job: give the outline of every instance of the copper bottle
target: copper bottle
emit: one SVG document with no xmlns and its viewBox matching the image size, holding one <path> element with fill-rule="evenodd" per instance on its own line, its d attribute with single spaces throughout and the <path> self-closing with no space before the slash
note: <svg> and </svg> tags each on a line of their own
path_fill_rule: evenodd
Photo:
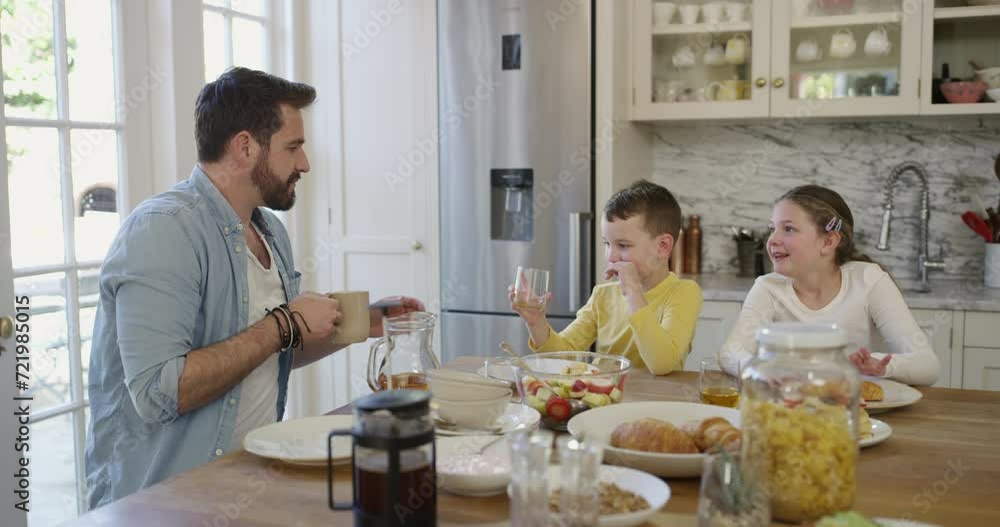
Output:
<svg viewBox="0 0 1000 527">
<path fill-rule="evenodd" d="M 689 225 L 685 237 L 684 272 L 688 274 L 700 274 L 701 268 L 702 232 L 700 225 L 700 215 L 691 215 L 689 218 Z"/>
</svg>

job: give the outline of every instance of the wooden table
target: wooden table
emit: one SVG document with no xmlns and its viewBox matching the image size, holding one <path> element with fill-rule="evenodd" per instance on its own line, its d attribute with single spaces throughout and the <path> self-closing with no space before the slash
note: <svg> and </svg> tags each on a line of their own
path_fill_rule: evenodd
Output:
<svg viewBox="0 0 1000 527">
<path fill-rule="evenodd" d="M 861 451 L 855 509 L 870 516 L 907 518 L 943 526 L 999 526 L 1000 517 L 1000 392 L 931 388 L 919 388 L 925 397 L 914 405 L 875 416 L 893 426 L 893 435 L 884 443 Z M 352 525 L 352 514 L 328 511 L 324 468 L 302 468 L 239 451 L 179 475 L 88 514 L 67 525 L 177 526 L 224 527 L 234 525 L 285 526 Z M 507 497 L 464 498 L 441 492 L 438 505 L 440 525 L 456 524 L 507 525 Z M 625 401 L 658 400 L 697 401 L 696 375 L 685 371 L 658 378 L 643 371 L 633 371 L 626 386 Z M 696 479 L 668 479 L 673 496 L 651 525 L 694 526 L 699 483 Z M 335 473 L 337 497 L 350 496 L 350 469 L 338 468 Z M 471 370 L 481 365 L 481 359 L 469 357 L 450 362 L 449 367 Z M 332 413 L 350 413 L 349 406 Z"/>
</svg>

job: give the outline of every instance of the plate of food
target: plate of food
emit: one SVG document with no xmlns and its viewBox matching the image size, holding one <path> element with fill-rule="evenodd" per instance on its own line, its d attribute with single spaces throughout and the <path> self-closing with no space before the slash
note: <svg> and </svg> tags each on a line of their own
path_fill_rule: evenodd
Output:
<svg viewBox="0 0 1000 527">
<path fill-rule="evenodd" d="M 886 440 L 892 433 L 892 428 L 886 423 L 882 421 L 869 418 L 867 412 L 863 409 L 859 409 L 858 436 L 858 443 L 861 448 L 864 448 L 876 445 Z"/>
<path fill-rule="evenodd" d="M 874 410 L 878 411 L 906 406 L 919 401 L 922 397 L 922 393 L 914 388 L 892 380 L 869 377 L 862 377 L 861 396 L 865 403 L 865 408 L 870 411 Z"/>
<path fill-rule="evenodd" d="M 813 524 L 809 524 L 813 527 L 939 527 L 939 526 L 903 519 L 877 518 L 871 519 L 855 511 L 843 511 L 828 515 L 818 520 Z"/>
<path fill-rule="evenodd" d="M 705 452 L 717 446 L 733 451 L 739 451 L 741 433 L 739 429 L 740 417 L 739 410 L 690 402 L 634 402 L 596 408 L 573 417 L 568 424 L 568 430 L 572 435 L 606 443 L 604 458 L 606 463 L 631 467 L 663 477 L 697 477 L 701 475 Z"/>
<path fill-rule="evenodd" d="M 277 422 L 253 430 L 246 435 L 243 442 L 244 449 L 259 456 L 284 461 L 288 463 L 307 466 L 326 466 L 328 450 L 328 434 L 334 429 L 350 429 L 353 424 L 353 415 L 327 415 Z M 351 436 L 340 436 L 333 439 L 333 465 L 351 463 Z"/>
</svg>

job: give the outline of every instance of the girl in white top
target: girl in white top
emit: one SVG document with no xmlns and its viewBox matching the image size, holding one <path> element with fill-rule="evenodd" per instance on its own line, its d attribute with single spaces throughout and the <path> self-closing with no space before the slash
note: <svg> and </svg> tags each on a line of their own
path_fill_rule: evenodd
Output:
<svg viewBox="0 0 1000 527">
<path fill-rule="evenodd" d="M 757 352 L 756 330 L 767 323 L 794 321 L 836 323 L 848 333 L 850 358 L 862 374 L 895 379 L 908 384 L 933 384 L 939 375 L 939 363 L 927 337 L 917 324 L 890 275 L 855 247 L 853 239 L 854 220 L 848 205 L 837 192 L 815 185 L 795 187 L 776 201 L 769 224 L 770 234 L 766 247 L 776 272 L 758 278 L 744 302 L 739 319 L 720 352 L 722 367 L 735 376 Z M 871 332 L 876 329 L 888 344 L 891 354 L 869 353 Z"/>
</svg>

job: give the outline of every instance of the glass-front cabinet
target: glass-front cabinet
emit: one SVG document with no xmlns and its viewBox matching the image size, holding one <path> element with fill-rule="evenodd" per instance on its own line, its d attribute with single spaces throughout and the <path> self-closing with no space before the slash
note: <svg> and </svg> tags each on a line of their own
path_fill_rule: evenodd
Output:
<svg viewBox="0 0 1000 527">
<path fill-rule="evenodd" d="M 924 0 L 923 25 L 923 44 L 921 113 L 935 115 L 977 114 L 1000 113 L 1000 0 Z"/>
<path fill-rule="evenodd" d="M 772 2 L 772 77 L 771 114 L 777 116 L 847 116 L 915 114 L 919 112 L 919 89 L 921 46 L 921 4 L 906 0 L 781 0 Z"/>
<path fill-rule="evenodd" d="M 633 117 L 637 119 L 689 119 L 765 117 L 769 114 L 769 90 L 771 11 L 771 0 L 717 1 L 684 1 L 636 0 L 632 3 L 633 37 Z"/>
</svg>

